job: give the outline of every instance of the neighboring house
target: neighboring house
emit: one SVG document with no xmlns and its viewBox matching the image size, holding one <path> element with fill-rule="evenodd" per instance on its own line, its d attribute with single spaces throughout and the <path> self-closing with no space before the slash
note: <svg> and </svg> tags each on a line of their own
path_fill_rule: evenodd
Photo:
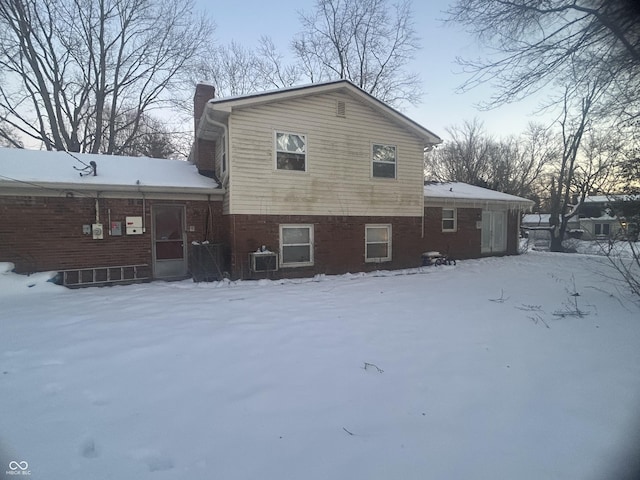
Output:
<svg viewBox="0 0 640 480">
<path fill-rule="evenodd" d="M 474 258 L 486 255 L 517 255 L 521 212 L 532 207 L 534 202 L 523 198 L 459 182 L 441 183 L 427 182 L 424 187 L 426 246 L 428 250 L 434 250 L 446 253 L 455 258 Z"/>
<path fill-rule="evenodd" d="M 238 97 L 215 99 L 212 85 L 198 84 L 193 102 L 196 139 L 188 162 L 169 160 L 0 149 L 0 211 L 5 222 L 0 226 L 0 261 L 13 261 L 18 272 L 63 270 L 68 283 L 98 283 L 145 278 L 170 279 L 187 277 L 220 278 L 224 270 L 233 278 L 276 278 L 419 267 L 423 252 L 436 250 L 461 258 L 517 253 L 519 211 L 531 207 L 531 201 L 463 184 L 423 185 L 423 151 L 442 141 L 439 137 L 348 81 L 342 80 Z M 199 275 L 198 266 L 210 258 L 215 275 Z M 97 166 L 96 177 L 91 169 L 79 172 L 94 161 Z"/>
<path fill-rule="evenodd" d="M 567 225 L 566 238 L 578 238 L 586 240 L 607 240 L 617 238 L 626 238 L 628 234 L 633 238 L 637 238 L 638 230 L 637 224 L 634 220 L 638 214 L 638 200 L 634 197 L 626 195 L 614 195 L 610 196 L 599 195 L 595 196 L 587 196 L 579 209 L 579 213 L 570 219 Z M 522 220 L 522 227 L 527 233 L 530 239 L 539 244 L 550 239 L 549 232 L 543 228 L 549 226 L 549 214 L 545 213 L 525 214 Z M 622 212 L 626 211 L 630 218 L 626 220 Z M 614 210 L 620 212 L 622 216 L 616 216 Z"/>
<path fill-rule="evenodd" d="M 584 232 L 583 239 L 603 239 L 626 238 L 627 232 L 634 238 L 637 238 L 638 230 L 638 224 L 633 222 L 634 212 L 637 218 L 638 212 L 638 199 L 634 197 L 626 195 L 614 195 L 610 196 L 600 195 L 586 197 L 580 211 L 579 217 L 580 227 Z M 628 222 L 624 215 L 625 210 L 630 219 Z M 633 205 L 631 204 L 635 204 L 635 210 L 626 207 Z"/>
<path fill-rule="evenodd" d="M 541 248 L 549 248 L 551 239 L 550 235 L 549 226 L 550 214 L 546 213 L 530 213 L 523 215 L 521 223 L 521 228 L 528 238 L 531 243 L 536 247 Z M 583 233 L 580 226 L 580 221 L 576 215 L 567 224 L 566 236 L 580 238 Z"/>
</svg>

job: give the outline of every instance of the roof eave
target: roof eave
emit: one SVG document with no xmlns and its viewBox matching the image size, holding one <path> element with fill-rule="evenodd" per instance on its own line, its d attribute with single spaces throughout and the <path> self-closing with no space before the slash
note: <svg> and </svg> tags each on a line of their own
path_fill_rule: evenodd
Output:
<svg viewBox="0 0 640 480">
<path fill-rule="evenodd" d="M 475 207 L 480 206 L 515 206 L 522 210 L 530 209 L 534 206 L 535 202 L 527 199 L 515 200 L 517 199 L 497 199 L 475 198 L 467 197 L 461 198 L 457 198 L 441 196 L 429 196 L 425 195 L 425 206 L 429 206 L 429 204 L 442 205 L 455 205 L 462 206 L 467 205 Z"/>
<path fill-rule="evenodd" d="M 236 108 L 257 105 L 285 99 L 290 99 L 305 95 L 311 92 L 316 93 L 325 93 L 337 91 L 346 91 L 357 96 L 370 103 L 397 122 L 401 123 L 408 130 L 421 139 L 425 148 L 440 144 L 443 140 L 438 136 L 413 120 L 375 97 L 349 81 L 344 79 L 330 82 L 300 86 L 236 97 L 213 99 L 209 100 L 206 108 L 223 115 L 228 115 Z"/>
<path fill-rule="evenodd" d="M 162 193 L 177 194 L 224 195 L 226 189 L 218 187 L 191 187 L 144 185 L 85 184 L 67 182 L 32 182 L 10 181 L 0 181 L 0 185 L 3 189 L 45 191 L 62 191 L 97 192 L 116 192 L 121 193 L 125 192 L 136 193 Z"/>
</svg>

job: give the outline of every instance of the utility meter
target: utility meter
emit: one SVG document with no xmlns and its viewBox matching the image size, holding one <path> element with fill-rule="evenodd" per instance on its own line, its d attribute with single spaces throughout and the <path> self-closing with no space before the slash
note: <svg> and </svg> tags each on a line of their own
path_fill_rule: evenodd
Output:
<svg viewBox="0 0 640 480">
<path fill-rule="evenodd" d="M 92 224 L 92 233 L 93 239 L 103 239 L 103 225 L 101 224 Z"/>
</svg>

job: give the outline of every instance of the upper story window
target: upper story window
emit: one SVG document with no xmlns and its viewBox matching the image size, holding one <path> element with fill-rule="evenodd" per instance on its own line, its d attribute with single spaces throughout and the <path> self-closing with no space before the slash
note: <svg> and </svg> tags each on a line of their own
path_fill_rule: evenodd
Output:
<svg viewBox="0 0 640 480">
<path fill-rule="evenodd" d="M 453 232 L 457 230 L 456 209 L 442 208 L 442 232 Z"/>
<path fill-rule="evenodd" d="M 375 178 L 396 178 L 396 146 L 392 145 L 373 144 L 372 149 L 372 176 Z"/>
<path fill-rule="evenodd" d="M 276 169 L 281 170 L 285 170 L 306 171 L 306 135 L 280 132 L 275 132 L 276 156 Z"/>
</svg>

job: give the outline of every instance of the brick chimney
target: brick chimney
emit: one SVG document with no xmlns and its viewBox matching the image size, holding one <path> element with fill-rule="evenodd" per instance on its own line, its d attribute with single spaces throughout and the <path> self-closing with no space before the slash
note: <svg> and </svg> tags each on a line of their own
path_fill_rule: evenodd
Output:
<svg viewBox="0 0 640 480">
<path fill-rule="evenodd" d="M 197 167 L 200 174 L 208 177 L 215 178 L 215 169 L 214 165 L 215 155 L 215 142 L 208 140 L 199 139 L 196 135 L 194 146 L 194 162 Z M 213 85 L 204 83 L 197 83 L 194 97 L 194 134 L 196 134 L 207 103 L 211 99 L 215 97 L 215 88 Z"/>
</svg>

